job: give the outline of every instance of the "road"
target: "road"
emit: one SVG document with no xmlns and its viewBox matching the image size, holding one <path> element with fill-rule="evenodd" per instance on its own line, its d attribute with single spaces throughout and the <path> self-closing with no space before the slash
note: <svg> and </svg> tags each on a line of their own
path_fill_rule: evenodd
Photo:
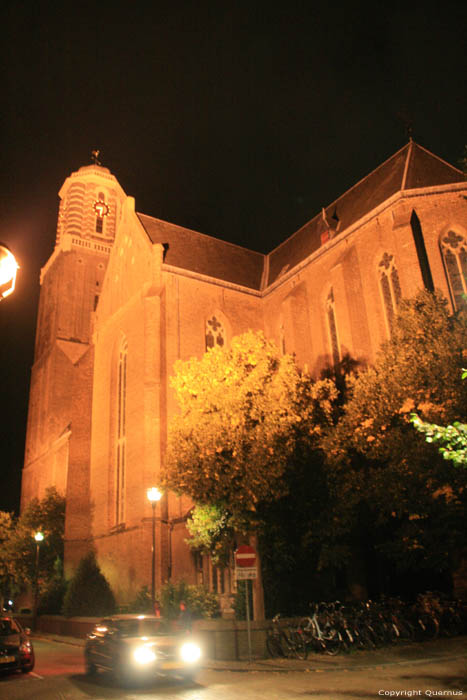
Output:
<svg viewBox="0 0 467 700">
<path fill-rule="evenodd" d="M 354 664 L 351 658 L 339 667 L 322 667 L 307 671 L 252 671 L 202 670 L 196 682 L 189 685 L 163 680 L 149 686 L 124 689 L 117 687 L 110 676 L 103 674 L 92 680 L 85 676 L 81 648 L 52 641 L 35 640 L 37 663 L 32 674 L 0 677 L 0 700 L 102 700 L 110 698 L 148 700 L 292 700 L 362 700 L 404 697 L 467 697 L 467 651 L 465 639 L 454 645 L 447 645 L 443 648 L 430 646 L 423 658 L 404 660 L 403 655 L 397 662 Z"/>
</svg>

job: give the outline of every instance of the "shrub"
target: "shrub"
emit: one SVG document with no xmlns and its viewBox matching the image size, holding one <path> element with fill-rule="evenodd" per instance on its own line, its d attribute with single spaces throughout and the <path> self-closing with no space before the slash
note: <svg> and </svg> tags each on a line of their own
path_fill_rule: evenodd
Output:
<svg viewBox="0 0 467 700">
<path fill-rule="evenodd" d="M 161 602 L 162 612 L 163 616 L 173 620 L 179 616 L 179 607 L 181 600 L 185 601 L 187 607 L 194 619 L 205 618 L 211 618 L 220 615 L 219 601 L 217 594 L 209 591 L 202 585 L 189 585 L 182 581 L 177 584 L 168 583 L 163 586 L 159 599 Z"/>
<path fill-rule="evenodd" d="M 54 579 L 51 583 L 47 590 L 41 593 L 38 605 L 38 615 L 47 614 L 60 614 L 62 610 L 65 596 L 67 589 L 67 583 L 65 579 Z"/>
<path fill-rule="evenodd" d="M 135 613 L 152 613 L 152 599 L 151 592 L 147 586 L 143 586 L 137 594 L 135 599 L 127 605 L 128 612 Z"/>
<path fill-rule="evenodd" d="M 80 562 L 74 576 L 71 580 L 64 598 L 63 613 L 66 617 L 77 616 L 95 616 L 112 614 L 116 607 L 115 597 L 107 580 L 101 572 L 96 560 L 94 552 L 89 552 Z"/>
</svg>

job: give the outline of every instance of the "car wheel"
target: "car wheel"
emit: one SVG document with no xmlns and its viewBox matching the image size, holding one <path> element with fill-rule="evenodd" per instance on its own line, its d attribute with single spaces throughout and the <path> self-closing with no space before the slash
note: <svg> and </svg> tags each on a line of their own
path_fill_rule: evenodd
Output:
<svg viewBox="0 0 467 700">
<path fill-rule="evenodd" d="M 34 667 L 34 663 L 32 663 L 27 666 L 22 666 L 21 668 L 21 672 L 24 674 L 28 673 L 32 671 Z"/>
<path fill-rule="evenodd" d="M 97 671 L 97 669 L 96 665 L 92 662 L 88 652 L 85 652 L 84 656 L 85 668 L 85 672 L 87 676 L 92 676 L 96 675 Z"/>
</svg>

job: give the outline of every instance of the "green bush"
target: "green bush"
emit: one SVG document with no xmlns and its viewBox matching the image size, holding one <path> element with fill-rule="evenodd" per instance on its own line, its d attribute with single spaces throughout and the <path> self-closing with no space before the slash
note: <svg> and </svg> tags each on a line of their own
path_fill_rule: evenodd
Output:
<svg viewBox="0 0 467 700">
<path fill-rule="evenodd" d="M 65 596 L 67 589 L 67 583 L 65 579 L 54 579 L 49 586 L 40 596 L 38 606 L 38 615 L 47 614 L 60 614 L 62 610 Z"/>
<path fill-rule="evenodd" d="M 128 612 L 133 613 L 143 613 L 147 614 L 152 613 L 152 599 L 151 592 L 147 586 L 143 586 L 137 594 L 135 599 L 126 606 Z"/>
<path fill-rule="evenodd" d="M 217 594 L 209 591 L 202 585 L 189 585 L 182 581 L 177 584 L 168 583 L 163 586 L 159 598 L 162 610 L 162 615 L 171 619 L 177 618 L 179 614 L 179 607 L 181 600 L 185 601 L 187 608 L 195 619 L 217 617 L 220 613 L 219 602 Z"/>
<path fill-rule="evenodd" d="M 69 583 L 64 599 L 63 608 L 63 614 L 68 617 L 75 616 L 97 616 L 111 614 L 115 611 L 116 607 L 115 597 L 107 580 L 100 570 L 94 552 L 89 552 L 80 562 L 74 576 Z"/>
</svg>

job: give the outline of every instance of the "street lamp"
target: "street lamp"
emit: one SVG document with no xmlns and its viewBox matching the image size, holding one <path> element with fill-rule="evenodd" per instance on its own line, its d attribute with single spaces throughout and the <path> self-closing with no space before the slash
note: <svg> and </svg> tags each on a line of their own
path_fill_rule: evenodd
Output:
<svg viewBox="0 0 467 700">
<path fill-rule="evenodd" d="M 37 629 L 36 628 L 37 615 L 38 597 L 38 587 L 39 565 L 39 550 L 40 544 L 44 538 L 44 534 L 39 531 L 34 534 L 34 538 L 36 543 L 35 566 L 34 577 L 33 604 L 33 630 Z"/>
<path fill-rule="evenodd" d="M 151 502 L 152 510 L 152 567 L 151 590 L 152 609 L 154 612 L 155 600 L 155 566 L 156 558 L 155 560 L 156 550 L 155 527 L 155 513 L 156 503 L 161 499 L 162 495 L 158 488 L 152 487 L 147 490 L 147 499 Z"/>
<path fill-rule="evenodd" d="M 8 247 L 0 243 L 0 301 L 14 291 L 17 271 L 19 267 L 14 256 L 8 248 Z"/>
</svg>

